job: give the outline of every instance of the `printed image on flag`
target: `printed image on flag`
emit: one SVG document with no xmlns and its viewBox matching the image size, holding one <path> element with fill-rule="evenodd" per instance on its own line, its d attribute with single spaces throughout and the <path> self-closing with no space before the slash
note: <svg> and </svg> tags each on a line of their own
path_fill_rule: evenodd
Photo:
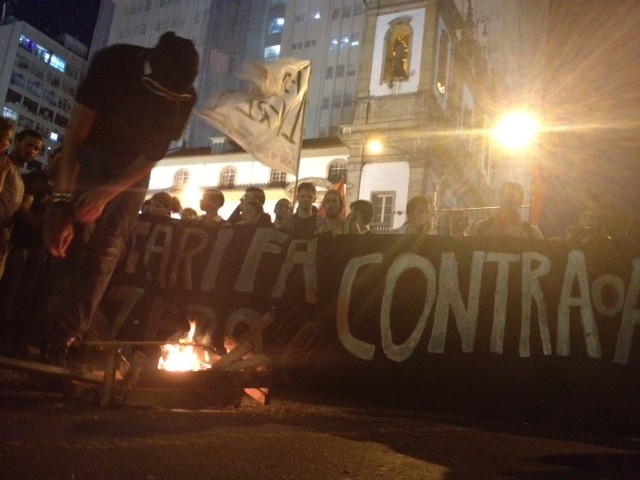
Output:
<svg viewBox="0 0 640 480">
<path fill-rule="evenodd" d="M 240 77 L 253 85 L 248 91 L 225 92 L 215 95 L 197 115 L 232 139 L 258 160 L 271 168 L 293 174 L 297 173 L 298 160 L 302 138 L 303 118 L 310 73 L 310 62 L 293 58 L 285 58 L 264 65 L 254 61 L 247 64 Z"/>
</svg>

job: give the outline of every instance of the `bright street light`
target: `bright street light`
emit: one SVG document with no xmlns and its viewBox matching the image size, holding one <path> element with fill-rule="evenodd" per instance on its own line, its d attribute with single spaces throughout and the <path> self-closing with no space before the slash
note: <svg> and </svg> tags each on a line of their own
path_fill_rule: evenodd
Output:
<svg viewBox="0 0 640 480">
<path fill-rule="evenodd" d="M 374 154 L 380 154 L 383 150 L 384 147 L 382 143 L 379 139 L 370 139 L 366 144 L 366 148 L 369 153 Z"/>
<path fill-rule="evenodd" d="M 507 114 L 502 117 L 493 131 L 494 140 L 500 145 L 505 148 L 512 151 L 520 151 L 530 146 L 536 139 L 540 130 L 540 124 L 537 118 L 528 112 L 522 111 L 515 111 Z"/>
</svg>

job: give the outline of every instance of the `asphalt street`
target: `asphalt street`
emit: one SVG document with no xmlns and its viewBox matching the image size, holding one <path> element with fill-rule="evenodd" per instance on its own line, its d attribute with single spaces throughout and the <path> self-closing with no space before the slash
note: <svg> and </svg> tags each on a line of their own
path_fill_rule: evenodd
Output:
<svg viewBox="0 0 640 480">
<path fill-rule="evenodd" d="M 4 479 L 206 479 L 213 480 L 258 479 L 361 480 L 378 479 L 524 479 L 580 480 L 585 479 L 640 479 L 640 439 L 557 429 L 524 424 L 400 409 L 354 399 L 308 392 L 292 386 L 275 387 L 268 406 L 261 406 L 246 396 L 240 406 L 203 410 L 186 410 L 123 406 L 101 408 L 92 402 L 65 399 L 60 395 L 34 390 L 13 374 L 12 381 L 2 383 L 0 398 L 0 476 Z"/>
</svg>

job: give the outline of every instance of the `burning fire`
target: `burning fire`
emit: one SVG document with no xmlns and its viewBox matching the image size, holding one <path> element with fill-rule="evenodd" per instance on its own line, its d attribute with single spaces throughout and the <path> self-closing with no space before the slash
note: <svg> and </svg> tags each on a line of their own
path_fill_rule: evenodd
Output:
<svg viewBox="0 0 640 480">
<path fill-rule="evenodd" d="M 190 330 L 181 336 L 176 342 L 164 344 L 161 348 L 162 354 L 159 359 L 158 368 L 170 371 L 196 371 L 210 369 L 214 360 L 207 349 L 203 346 L 195 343 L 194 339 L 196 328 L 196 322 L 189 320 Z"/>
</svg>

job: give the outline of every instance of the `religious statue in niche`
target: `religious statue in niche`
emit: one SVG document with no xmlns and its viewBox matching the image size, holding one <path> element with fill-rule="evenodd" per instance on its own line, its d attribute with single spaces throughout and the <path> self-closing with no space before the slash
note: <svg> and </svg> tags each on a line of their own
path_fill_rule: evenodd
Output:
<svg viewBox="0 0 640 480">
<path fill-rule="evenodd" d="M 385 53 L 385 63 L 382 82 L 392 84 L 396 81 L 405 81 L 409 79 L 410 61 L 410 48 L 412 32 L 410 26 L 404 22 L 400 22 L 392 25 L 387 33 Z"/>
</svg>

